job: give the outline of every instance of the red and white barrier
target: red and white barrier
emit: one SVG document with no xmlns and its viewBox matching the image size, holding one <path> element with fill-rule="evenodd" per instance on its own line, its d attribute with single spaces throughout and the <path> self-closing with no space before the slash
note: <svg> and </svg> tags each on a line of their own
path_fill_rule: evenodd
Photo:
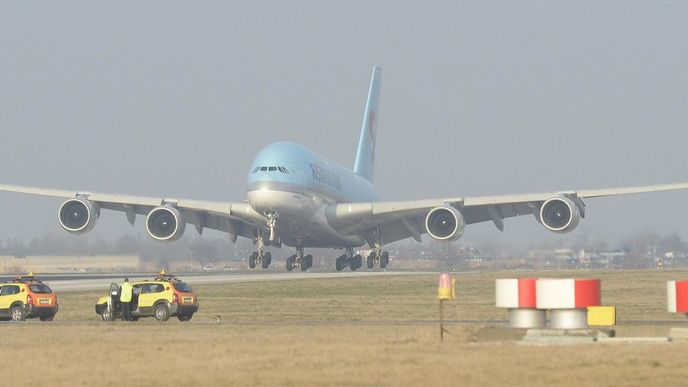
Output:
<svg viewBox="0 0 688 387">
<path fill-rule="evenodd" d="M 597 306 L 601 305 L 601 283 L 599 279 L 539 279 L 537 282 L 537 309 L 569 309 L 586 308 L 589 306 Z"/>
<path fill-rule="evenodd" d="M 536 308 L 536 283 L 537 279 L 533 278 L 520 278 L 516 279 L 496 279 L 496 306 L 502 308 Z"/>
<path fill-rule="evenodd" d="M 583 329 L 587 328 L 587 306 L 601 306 L 601 283 L 599 279 L 539 279 L 536 284 L 537 300 L 537 309 L 543 309 L 550 310 L 550 327 L 557 329 Z"/>
<path fill-rule="evenodd" d="M 510 326 L 514 328 L 540 328 L 546 326 L 546 311 L 536 309 L 536 285 L 537 279 L 533 278 L 515 278 L 513 279 L 497 279 L 495 292 L 496 298 L 496 307 L 501 308 L 508 308 L 510 316 Z"/>
<path fill-rule="evenodd" d="M 684 280 L 680 281 L 667 281 L 667 311 L 671 313 L 688 313 L 688 280 Z"/>
<path fill-rule="evenodd" d="M 599 279 L 544 279 L 522 278 L 520 279 L 497 279 L 495 293 L 497 307 L 509 309 L 510 317 L 510 326 L 520 328 L 540 328 L 546 326 L 546 311 L 550 310 L 550 327 L 557 329 L 582 329 L 587 328 L 587 307 L 601 305 L 601 283 Z M 686 295 L 688 296 L 688 280 L 686 281 Z M 685 306 L 688 308 L 688 298 Z"/>
</svg>

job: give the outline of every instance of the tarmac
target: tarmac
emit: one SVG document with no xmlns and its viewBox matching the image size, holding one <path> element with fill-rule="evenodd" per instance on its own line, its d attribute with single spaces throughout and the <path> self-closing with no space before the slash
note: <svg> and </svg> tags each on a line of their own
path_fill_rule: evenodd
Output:
<svg viewBox="0 0 688 387">
<path fill-rule="evenodd" d="M 288 273 L 262 272 L 252 273 L 224 273 L 190 274 L 174 273 L 182 280 L 192 285 L 249 282 L 287 281 L 311 279 L 327 279 L 407 275 L 434 274 L 426 272 L 385 271 L 373 272 L 319 272 L 313 273 L 300 271 Z M 51 275 L 41 275 L 37 277 L 45 282 L 56 292 L 67 292 L 86 291 L 98 289 L 107 289 L 111 283 L 121 283 L 124 278 L 137 279 L 153 278 L 156 274 L 128 273 L 101 275 L 97 274 Z M 0 281 L 12 280 L 13 276 L 2 276 Z"/>
</svg>

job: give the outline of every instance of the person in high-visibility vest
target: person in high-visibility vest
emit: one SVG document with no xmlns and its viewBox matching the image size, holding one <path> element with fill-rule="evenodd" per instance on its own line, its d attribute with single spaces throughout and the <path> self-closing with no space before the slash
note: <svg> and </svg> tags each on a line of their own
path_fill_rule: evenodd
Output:
<svg viewBox="0 0 688 387">
<path fill-rule="evenodd" d="M 121 288 L 120 300 L 122 312 L 122 320 L 127 321 L 131 321 L 131 305 L 133 290 L 133 286 L 129 282 L 128 278 L 125 278 Z"/>
</svg>

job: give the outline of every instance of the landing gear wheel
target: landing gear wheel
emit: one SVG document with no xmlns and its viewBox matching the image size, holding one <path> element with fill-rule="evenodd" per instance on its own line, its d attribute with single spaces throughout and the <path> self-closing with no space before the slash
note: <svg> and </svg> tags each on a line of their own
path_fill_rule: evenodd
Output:
<svg viewBox="0 0 688 387">
<path fill-rule="evenodd" d="M 15 306 L 10 309 L 10 314 L 12 322 L 13 321 L 25 321 L 26 317 L 25 311 L 23 306 Z"/>
<path fill-rule="evenodd" d="M 389 262 L 389 253 L 387 252 L 383 252 L 381 257 L 380 260 L 380 266 L 381 268 L 385 268 L 388 266 Z"/>
<path fill-rule="evenodd" d="M 302 258 L 301 266 L 301 270 L 304 271 L 308 270 L 311 266 L 312 268 L 312 259 L 313 259 L 312 255 L 307 255 Z"/>
<path fill-rule="evenodd" d="M 256 260 L 258 256 L 258 254 L 259 253 L 255 252 L 251 254 L 249 258 L 249 268 L 251 269 L 255 269 L 256 265 Z"/>
<path fill-rule="evenodd" d="M 170 316 L 169 309 L 166 304 L 159 304 L 155 306 L 154 311 L 155 318 L 159 321 L 166 321 L 168 320 Z"/>
<path fill-rule="evenodd" d="M 341 271 L 346 267 L 345 262 L 346 257 L 344 254 L 336 259 L 336 263 L 335 266 L 337 271 Z"/>
<path fill-rule="evenodd" d="M 372 269 L 374 267 L 375 257 L 376 259 L 376 254 L 375 252 L 371 252 L 368 256 L 366 260 L 367 266 L 368 269 Z"/>
<path fill-rule="evenodd" d="M 267 269 L 271 263 L 271 254 L 270 252 L 266 252 L 263 257 L 261 263 L 261 265 L 263 269 Z"/>
<path fill-rule="evenodd" d="M 286 267 L 287 271 L 291 272 L 294 268 L 295 267 L 294 265 L 296 256 L 295 255 L 291 255 L 293 256 L 288 257 L 286 261 Z"/>
<path fill-rule="evenodd" d="M 350 267 L 351 271 L 354 271 L 361 267 L 362 267 L 362 256 L 360 255 L 355 255 L 351 260 Z"/>
<path fill-rule="evenodd" d="M 177 315 L 178 320 L 183 322 L 187 322 L 190 321 L 193 315 L 193 313 L 189 314 L 181 314 Z"/>
</svg>

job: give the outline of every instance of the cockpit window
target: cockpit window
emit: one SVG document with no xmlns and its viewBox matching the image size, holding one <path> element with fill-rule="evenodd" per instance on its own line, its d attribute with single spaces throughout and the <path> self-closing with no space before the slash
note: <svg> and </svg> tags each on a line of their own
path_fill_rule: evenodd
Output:
<svg viewBox="0 0 688 387">
<path fill-rule="evenodd" d="M 260 171 L 262 172 L 269 171 L 271 172 L 278 171 L 285 174 L 289 174 L 289 172 L 287 168 L 282 166 L 259 166 L 254 169 L 252 173 L 256 173 Z"/>
</svg>

